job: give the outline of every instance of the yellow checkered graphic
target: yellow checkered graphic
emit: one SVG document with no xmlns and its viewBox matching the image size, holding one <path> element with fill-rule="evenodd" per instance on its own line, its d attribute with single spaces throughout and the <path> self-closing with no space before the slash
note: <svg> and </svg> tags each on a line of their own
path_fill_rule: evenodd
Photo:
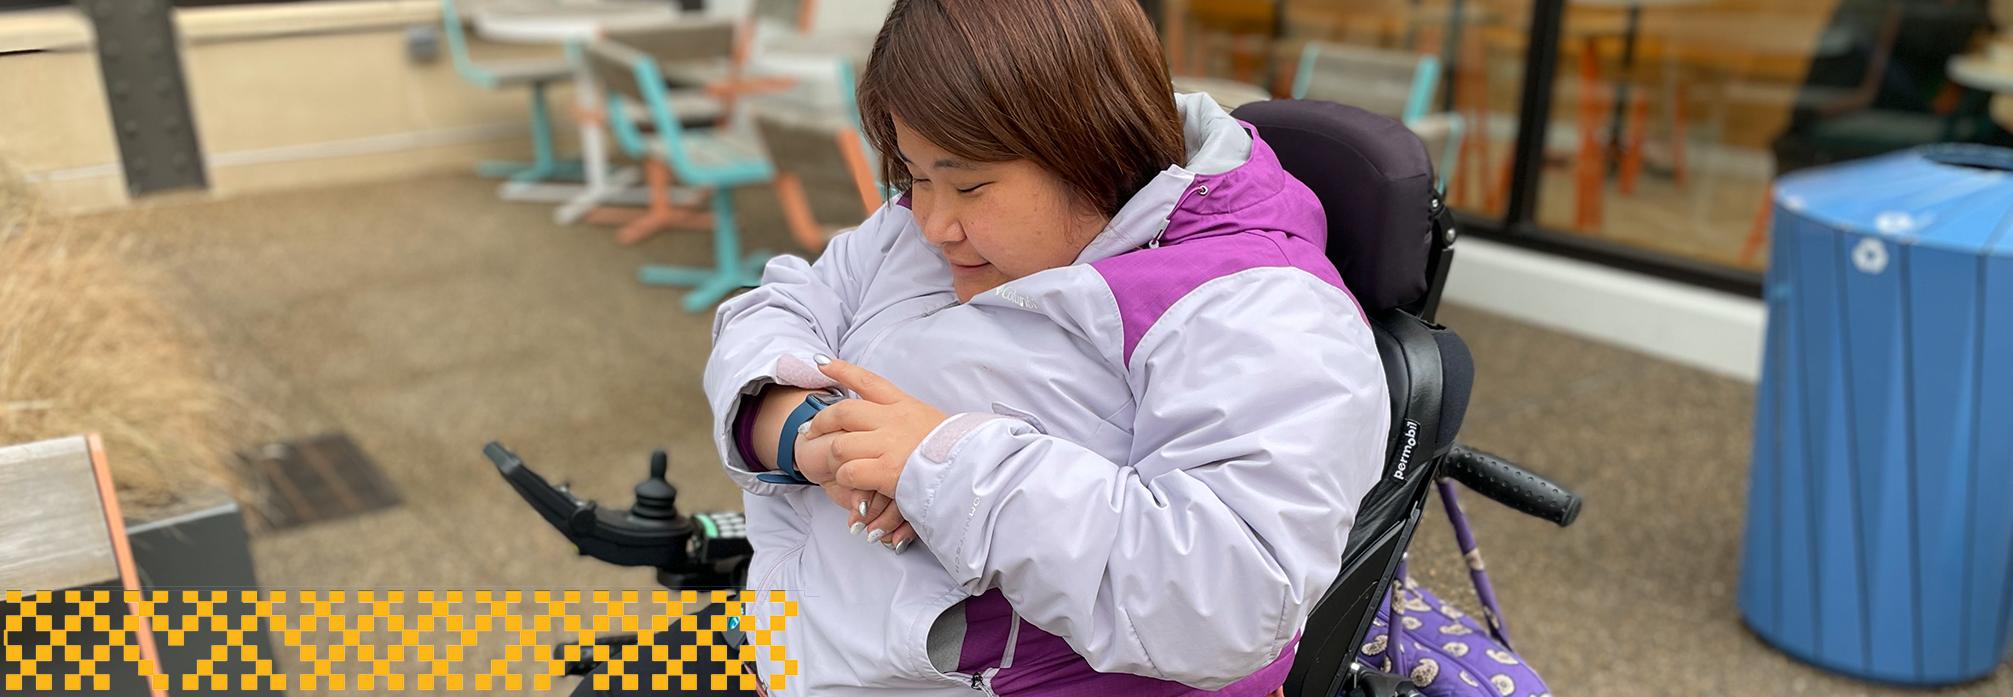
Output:
<svg viewBox="0 0 2013 697">
<path fill-rule="evenodd" d="M 753 689 L 758 682 L 781 689 L 799 670 L 779 640 L 798 607 L 784 592 L 720 591 L 471 591 L 376 591 L 76 590 L 4 593 L 13 610 L 0 627 L 0 662 L 6 691 L 110 690 L 109 664 L 126 663 L 152 687 L 183 692 L 270 689 L 450 692 L 465 690 L 550 690 L 569 662 L 588 656 L 609 666 L 593 678 L 595 690 L 640 688 L 644 677 L 631 670 L 640 660 L 665 664 L 648 676 L 650 690 L 699 689 L 701 676 L 686 672 L 686 664 L 702 660 L 725 665 L 726 673 L 707 676 L 707 689 Z M 190 645 L 194 634 L 211 649 L 188 674 L 170 675 L 143 656 L 136 638 L 143 619 L 157 641 L 170 647 Z M 743 645 L 731 648 L 717 639 L 732 621 L 746 634 Z M 615 646 L 595 641 L 598 634 L 636 633 L 636 644 Z M 675 631 L 688 636 L 675 647 L 659 643 L 659 634 Z M 259 655 L 260 633 L 272 638 L 274 656 Z M 709 603 L 723 606 L 719 615 L 700 616 Z M 571 642 L 557 657 L 547 647 Z M 757 675 L 757 664 L 772 666 L 775 672 Z"/>
</svg>

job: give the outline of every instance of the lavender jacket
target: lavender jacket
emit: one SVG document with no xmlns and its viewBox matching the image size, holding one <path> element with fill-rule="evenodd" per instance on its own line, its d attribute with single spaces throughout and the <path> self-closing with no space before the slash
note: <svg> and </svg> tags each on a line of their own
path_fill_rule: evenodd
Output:
<svg viewBox="0 0 2013 697">
<path fill-rule="evenodd" d="M 960 304 L 952 293 L 948 268 L 901 201 L 885 206 L 857 229 L 839 236 L 815 265 L 787 255 L 769 262 L 761 286 L 720 306 L 705 380 L 724 469 L 743 490 L 755 549 L 750 587 L 791 591 L 797 612 L 780 636 L 797 673 L 774 692 L 781 695 L 992 694 L 1267 692 L 1281 683 L 1301 626 L 1333 580 L 1358 503 L 1380 471 L 1389 416 L 1383 372 L 1364 316 L 1324 254 L 1324 213 L 1309 189 L 1283 171 L 1271 149 L 1204 95 L 1178 95 L 1187 144 L 1187 163 L 1162 172 L 1131 199 L 1071 265 L 1022 277 Z M 732 439 L 741 399 L 772 382 L 809 388 L 829 385 L 808 360 L 823 352 L 857 363 L 950 414 L 907 462 L 896 499 L 920 540 L 899 556 L 847 533 L 847 514 L 816 488 L 758 481 Z M 1032 656 L 1054 675 L 1077 660 L 1112 679 L 1043 686 Z M 1019 619 L 979 626 L 988 597 Z M 761 672 L 775 675 L 784 668 L 762 652 Z M 759 616 L 781 613 L 766 603 L 750 609 Z"/>
</svg>

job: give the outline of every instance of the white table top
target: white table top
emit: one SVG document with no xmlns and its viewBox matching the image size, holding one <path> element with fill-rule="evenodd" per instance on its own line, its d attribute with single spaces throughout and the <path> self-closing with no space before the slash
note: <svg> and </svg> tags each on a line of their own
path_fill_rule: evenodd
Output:
<svg viewBox="0 0 2013 697">
<path fill-rule="evenodd" d="M 2000 93 L 2013 93 L 2013 63 L 1996 62 L 1981 54 L 1970 54 L 1953 57 L 1948 64 L 1947 69 L 1950 78 L 1954 81 L 1971 88 Z"/>
<path fill-rule="evenodd" d="M 482 38 L 495 41 L 522 43 L 562 43 L 573 40 L 591 39 L 606 29 L 634 28 L 675 23 L 684 18 L 668 2 L 625 2 L 614 0 L 597 0 L 593 2 L 505 2 L 488 4 L 472 13 L 474 29 Z"/>
<path fill-rule="evenodd" d="M 771 40 L 761 48 L 762 55 L 783 58 L 822 58 L 831 59 L 842 58 L 850 61 L 856 73 L 863 70 L 870 54 L 875 36 L 870 34 L 813 34 L 809 35 L 792 35 L 783 40 Z"/>
</svg>

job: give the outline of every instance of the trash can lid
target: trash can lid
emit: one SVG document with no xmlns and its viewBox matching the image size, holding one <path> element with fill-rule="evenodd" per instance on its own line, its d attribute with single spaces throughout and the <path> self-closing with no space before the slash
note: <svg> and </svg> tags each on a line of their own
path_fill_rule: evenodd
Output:
<svg viewBox="0 0 2013 697">
<path fill-rule="evenodd" d="M 2013 256 L 2013 149 L 1971 144 L 1947 144 L 1930 146 L 1791 174 L 1780 179 L 1773 190 L 1776 204 L 1786 210 L 1838 230 L 1885 237 L 1899 244 L 1925 245 L 1982 255 Z"/>
</svg>

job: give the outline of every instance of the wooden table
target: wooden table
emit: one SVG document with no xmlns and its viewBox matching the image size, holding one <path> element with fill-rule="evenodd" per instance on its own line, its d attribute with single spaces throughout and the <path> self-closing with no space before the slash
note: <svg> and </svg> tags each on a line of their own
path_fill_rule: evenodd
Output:
<svg viewBox="0 0 2013 697">
<path fill-rule="evenodd" d="M 683 19 L 668 2 L 551 0 L 542 1 L 506 0 L 488 3 L 473 12 L 474 31 L 485 39 L 508 43 L 555 44 L 593 40 L 607 30 L 659 26 Z M 607 148 L 601 130 L 592 123 L 580 123 L 579 130 L 586 184 L 581 185 L 517 182 L 505 183 L 502 193 L 506 199 L 564 202 L 554 213 L 554 220 L 562 225 L 575 222 L 595 206 L 614 200 L 631 205 L 643 202 L 642 192 L 632 191 L 638 175 L 632 168 L 610 173 Z M 599 108 L 599 90 L 588 67 L 575 64 L 575 102 L 587 111 Z"/>
</svg>

